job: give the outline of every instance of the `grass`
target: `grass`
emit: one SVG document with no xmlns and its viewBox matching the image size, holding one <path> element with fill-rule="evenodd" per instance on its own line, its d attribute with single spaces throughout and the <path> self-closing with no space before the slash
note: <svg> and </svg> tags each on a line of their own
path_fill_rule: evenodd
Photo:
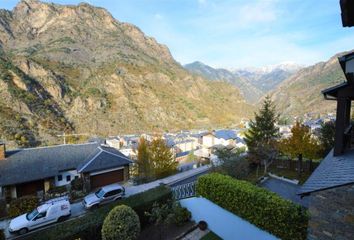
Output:
<svg viewBox="0 0 354 240">
<path fill-rule="evenodd" d="M 294 179 L 299 180 L 299 184 L 303 184 L 309 177 L 312 173 L 308 172 L 303 172 L 299 178 L 298 176 L 298 172 L 295 170 L 291 170 L 282 168 L 278 168 L 275 166 L 270 166 L 267 171 L 278 176 L 294 180 Z M 252 184 L 256 184 L 257 183 L 259 178 L 263 176 L 264 170 L 262 166 L 258 171 L 258 175 L 256 169 L 252 169 L 247 176 L 242 180 L 245 180 L 252 183 Z"/>
<path fill-rule="evenodd" d="M 202 236 L 201 240 L 222 240 L 222 238 L 221 238 L 213 232 L 211 231 L 203 237 Z"/>
<path fill-rule="evenodd" d="M 302 184 L 308 179 L 311 174 L 312 173 L 307 172 L 303 172 L 299 178 L 298 175 L 297 171 L 293 170 L 285 169 L 278 168 L 274 166 L 271 166 L 268 171 L 269 172 L 270 172 L 281 177 L 284 177 L 290 179 L 295 179 L 299 180 L 299 183 Z"/>
</svg>

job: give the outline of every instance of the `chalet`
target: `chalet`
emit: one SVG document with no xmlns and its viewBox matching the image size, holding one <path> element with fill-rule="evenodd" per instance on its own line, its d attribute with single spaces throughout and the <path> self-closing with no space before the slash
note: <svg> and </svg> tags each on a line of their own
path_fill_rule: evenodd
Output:
<svg viewBox="0 0 354 240">
<path fill-rule="evenodd" d="M 350 53 L 339 58 L 339 62 L 346 78 L 346 82 L 325 90 L 323 92 L 325 99 L 336 101 L 337 105 L 335 143 L 334 148 L 325 158 L 301 188 L 300 196 L 310 196 L 310 201 L 309 208 L 310 216 L 308 232 L 308 239 L 311 240 L 319 239 L 324 240 L 337 239 L 346 240 L 353 239 L 354 233 L 354 135 L 353 126 L 351 120 L 351 103 L 354 99 L 354 53 Z M 341 0 L 343 26 L 354 26 L 354 1 L 349 1 Z"/>
<path fill-rule="evenodd" d="M 129 177 L 129 165 L 133 162 L 116 149 L 94 142 L 90 143 L 73 145 L 72 144 L 44 147 L 22 149 L 10 151 L 6 151 L 5 144 L 0 144 L 0 196 L 8 198 L 15 198 L 27 195 L 39 195 L 44 193 L 54 186 L 61 186 L 69 184 L 74 178 L 83 178 L 87 190 L 93 189 L 110 183 L 127 181 Z"/>
</svg>

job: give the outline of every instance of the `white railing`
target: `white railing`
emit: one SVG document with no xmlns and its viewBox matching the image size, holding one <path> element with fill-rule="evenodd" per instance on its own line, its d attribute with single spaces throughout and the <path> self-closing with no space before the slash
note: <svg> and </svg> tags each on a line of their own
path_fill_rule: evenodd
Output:
<svg viewBox="0 0 354 240">
<path fill-rule="evenodd" d="M 196 181 L 192 182 L 180 185 L 177 186 L 172 188 L 172 192 L 174 199 L 178 200 L 187 198 L 194 197 L 196 194 L 195 188 L 196 186 Z"/>
</svg>

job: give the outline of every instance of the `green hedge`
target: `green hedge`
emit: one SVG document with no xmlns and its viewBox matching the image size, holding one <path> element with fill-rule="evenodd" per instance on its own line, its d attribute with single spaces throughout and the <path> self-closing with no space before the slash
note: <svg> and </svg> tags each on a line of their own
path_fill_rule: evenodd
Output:
<svg viewBox="0 0 354 240">
<path fill-rule="evenodd" d="M 170 188 L 165 186 L 161 186 L 132 196 L 114 203 L 103 206 L 93 211 L 89 211 L 84 215 L 78 218 L 66 221 L 62 223 L 32 234 L 24 239 L 49 240 L 47 239 L 68 240 L 80 239 L 83 240 L 90 240 L 101 239 L 101 228 L 104 220 L 107 215 L 115 206 L 123 204 L 129 206 L 134 209 L 138 215 L 142 226 L 146 225 L 148 222 L 148 218 L 143 214 L 147 211 L 151 210 L 153 202 L 164 203 L 173 196 L 172 195 Z"/>
<path fill-rule="evenodd" d="M 234 179 L 224 175 L 214 173 L 199 177 L 197 183 L 196 188 L 197 194 L 208 199 L 216 204 L 261 228 L 284 240 L 302 240 L 306 239 L 307 233 L 308 216 L 307 212 L 304 208 L 280 197 L 274 193 L 259 187 L 255 186 L 248 182 Z"/>
</svg>

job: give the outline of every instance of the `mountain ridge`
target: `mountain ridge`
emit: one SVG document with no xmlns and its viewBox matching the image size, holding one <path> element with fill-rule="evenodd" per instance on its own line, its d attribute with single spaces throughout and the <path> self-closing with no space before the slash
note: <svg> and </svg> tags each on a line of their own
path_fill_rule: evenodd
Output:
<svg viewBox="0 0 354 240">
<path fill-rule="evenodd" d="M 215 126 L 230 126 L 238 123 L 241 118 L 252 116 L 253 106 L 246 103 L 238 90 L 226 83 L 217 81 L 213 82 L 191 74 L 175 61 L 167 47 L 157 42 L 154 38 L 147 36 L 138 28 L 131 24 L 118 21 L 105 9 L 92 6 L 86 3 L 77 5 L 62 5 L 32 0 L 22 0 L 12 11 L 4 10 L 0 11 L 0 44 L 2 53 L 0 64 L 0 105 L 8 111 L 0 113 L 0 138 L 8 141 L 12 141 L 21 146 L 50 144 L 58 141 L 57 134 L 64 132 L 76 132 L 101 135 L 110 135 L 136 132 L 174 130 L 192 128 L 207 128 Z"/>
<path fill-rule="evenodd" d="M 238 88 L 248 102 L 254 104 L 258 102 L 262 97 L 275 88 L 283 81 L 300 69 L 301 69 L 300 65 L 294 64 L 280 64 L 258 68 L 242 68 L 231 70 L 223 68 L 214 68 L 199 61 L 184 65 L 184 67 L 192 73 L 197 74 L 212 80 L 224 81 L 232 84 Z"/>
</svg>

